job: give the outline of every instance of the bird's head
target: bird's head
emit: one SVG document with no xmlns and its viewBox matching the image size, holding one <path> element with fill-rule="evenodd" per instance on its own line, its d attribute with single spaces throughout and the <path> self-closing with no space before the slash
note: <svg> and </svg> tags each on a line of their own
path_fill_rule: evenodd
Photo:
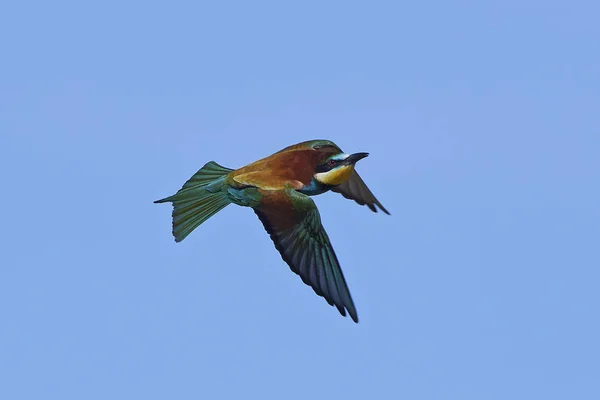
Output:
<svg viewBox="0 0 600 400">
<path fill-rule="evenodd" d="M 358 153 L 350 154 L 339 152 L 324 159 L 324 161 L 316 166 L 314 175 L 314 179 L 323 184 L 330 186 L 336 186 L 345 182 L 350 176 L 354 169 L 355 163 L 369 155 L 369 153 L 362 152 Z"/>
</svg>

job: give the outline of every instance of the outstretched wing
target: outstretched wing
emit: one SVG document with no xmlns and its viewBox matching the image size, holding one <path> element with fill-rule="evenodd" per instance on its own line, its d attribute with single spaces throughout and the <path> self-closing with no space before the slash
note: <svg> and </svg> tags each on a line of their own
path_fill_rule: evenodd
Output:
<svg viewBox="0 0 600 400">
<path fill-rule="evenodd" d="M 310 285 L 318 295 L 324 297 L 331 306 L 335 305 L 341 314 L 345 316 L 347 310 L 353 321 L 358 322 L 357 312 L 338 261 L 327 234 L 323 228 L 318 210 L 313 199 L 290 188 L 277 191 L 264 192 L 260 205 L 254 209 L 284 260 L 289 266 L 291 270 L 300 276 L 305 284 Z"/>
<path fill-rule="evenodd" d="M 389 215 L 391 215 L 376 198 L 363 181 L 356 171 L 353 171 L 349 179 L 342 184 L 331 189 L 333 191 L 341 194 L 348 199 L 354 200 L 361 205 L 367 205 L 372 211 L 377 212 L 376 205 L 384 212 Z"/>
</svg>

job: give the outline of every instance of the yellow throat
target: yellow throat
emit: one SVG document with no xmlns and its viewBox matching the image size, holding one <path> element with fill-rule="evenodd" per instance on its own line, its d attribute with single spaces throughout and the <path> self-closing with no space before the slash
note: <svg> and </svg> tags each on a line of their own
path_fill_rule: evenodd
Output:
<svg viewBox="0 0 600 400">
<path fill-rule="evenodd" d="M 344 182 L 349 178 L 354 169 L 354 165 L 352 164 L 350 165 L 343 165 L 326 172 L 317 173 L 314 176 L 318 181 L 324 184 L 333 186 L 342 184 Z"/>
</svg>

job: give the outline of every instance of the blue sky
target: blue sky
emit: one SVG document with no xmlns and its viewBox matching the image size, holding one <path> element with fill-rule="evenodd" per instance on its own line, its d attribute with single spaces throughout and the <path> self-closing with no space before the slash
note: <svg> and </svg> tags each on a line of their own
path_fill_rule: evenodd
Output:
<svg viewBox="0 0 600 400">
<path fill-rule="evenodd" d="M 0 399 L 191 399 L 206 398 L 325 399 L 600 399 L 600 325 L 598 318 L 600 267 L 600 66 L 598 2 L 297 2 L 102 2 L 22 2 L 3 5 L 0 20 L 0 167 L 2 182 L 0 244 Z M 170 236 L 170 207 L 151 203 L 174 192 L 204 163 L 211 160 L 236 168 L 297 142 L 318 138 L 332 139 L 347 152 L 370 151 L 357 169 L 392 215 L 375 214 L 331 192 L 315 198 L 347 279 L 362 321 L 357 325 L 340 316 L 287 269 L 252 210 L 229 206 L 177 245 Z"/>
</svg>

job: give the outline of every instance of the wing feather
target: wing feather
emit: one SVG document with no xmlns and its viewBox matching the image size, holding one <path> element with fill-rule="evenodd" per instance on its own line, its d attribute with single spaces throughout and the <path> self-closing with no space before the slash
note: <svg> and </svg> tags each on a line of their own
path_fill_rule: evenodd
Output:
<svg viewBox="0 0 600 400">
<path fill-rule="evenodd" d="M 316 294 L 323 297 L 329 304 L 336 307 L 341 315 L 345 316 L 347 311 L 355 322 L 358 322 L 357 312 L 334 250 L 322 225 L 319 213 L 313 200 L 309 197 L 290 188 L 276 191 L 264 191 L 261 204 L 253 209 L 266 229 L 283 259 L 289 266 L 291 270 L 300 276 L 304 283 L 312 287 Z"/>
<path fill-rule="evenodd" d="M 388 215 L 390 214 L 377 199 L 370 190 L 357 172 L 353 171 L 349 179 L 342 184 L 330 189 L 333 191 L 341 194 L 346 198 L 356 201 L 360 205 L 367 205 L 373 212 L 377 212 L 376 206 Z"/>
</svg>

